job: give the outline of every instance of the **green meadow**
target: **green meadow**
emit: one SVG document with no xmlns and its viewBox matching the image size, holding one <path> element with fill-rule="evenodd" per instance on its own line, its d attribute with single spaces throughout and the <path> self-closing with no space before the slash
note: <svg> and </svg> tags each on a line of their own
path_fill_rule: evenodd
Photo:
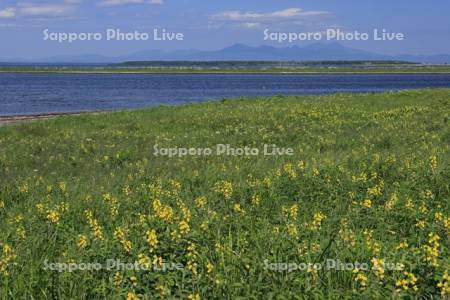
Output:
<svg viewBox="0 0 450 300">
<path fill-rule="evenodd" d="M 337 94 L 325 96 L 279 96 L 216 101 L 183 106 L 163 106 L 141 110 L 83 114 L 0 127 L 0 299 L 7 299 L 411 299 L 447 299 L 450 295 L 450 89 L 426 89 L 376 94 Z M 229 145 L 228 153 L 216 154 L 217 145 Z M 237 149 L 252 149 L 253 153 L 245 156 Z M 270 151 L 264 154 L 264 144 Z M 208 156 L 203 152 L 212 149 Z"/>
</svg>

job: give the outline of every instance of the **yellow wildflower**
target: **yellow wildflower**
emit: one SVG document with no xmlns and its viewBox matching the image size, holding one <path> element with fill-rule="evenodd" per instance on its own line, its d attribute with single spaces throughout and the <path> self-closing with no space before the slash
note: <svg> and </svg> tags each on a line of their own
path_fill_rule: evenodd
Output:
<svg viewBox="0 0 450 300">
<path fill-rule="evenodd" d="M 179 230 L 182 235 L 186 235 L 190 231 L 190 227 L 188 222 L 184 220 L 183 220 L 179 222 Z"/>
<path fill-rule="evenodd" d="M 141 253 L 141 254 L 138 255 L 138 261 L 139 265 L 140 265 L 147 268 L 151 265 L 151 261 L 149 257 L 146 255 Z"/>
<path fill-rule="evenodd" d="M 132 286 L 137 286 L 137 284 L 138 280 L 136 276 L 131 276 L 130 278 L 129 276 L 129 281 Z"/>
<path fill-rule="evenodd" d="M 432 155 L 434 156 L 431 156 L 429 161 L 430 163 L 430 167 L 433 173 L 435 172 L 438 166 L 437 156 L 436 155 Z"/>
<path fill-rule="evenodd" d="M 434 233 L 429 233 L 429 237 L 428 244 L 423 247 L 424 248 L 425 256 L 425 260 L 430 263 L 430 265 L 434 267 L 438 267 L 439 266 L 438 261 L 440 245 L 439 241 L 440 239 L 439 235 L 438 235 Z"/>
<path fill-rule="evenodd" d="M 53 223 L 58 224 L 60 223 L 60 215 L 59 211 L 52 209 L 47 211 L 47 219 Z"/>
<path fill-rule="evenodd" d="M 405 249 L 407 249 L 409 246 L 407 242 L 406 241 L 402 241 L 396 248 L 396 250 Z"/>
<path fill-rule="evenodd" d="M 128 292 L 126 300 L 139 300 L 139 298 L 135 293 L 134 291 L 129 291 L 131 292 Z"/>
<path fill-rule="evenodd" d="M 278 226 L 274 226 L 272 230 L 272 233 L 278 235 L 280 232 L 280 228 Z"/>
<path fill-rule="evenodd" d="M 0 259 L 0 273 L 2 273 L 6 276 L 10 275 L 9 274 L 8 270 L 11 263 L 16 259 L 16 255 L 13 249 L 7 244 L 6 243 L 3 247 L 2 257 Z"/>
<path fill-rule="evenodd" d="M 437 286 L 440 290 L 440 293 L 442 297 L 444 297 L 448 295 L 450 295 L 450 276 L 448 272 L 448 270 L 446 270 L 441 281 L 437 284 Z"/>
<path fill-rule="evenodd" d="M 417 283 L 417 279 L 414 274 L 413 274 L 409 272 L 405 272 L 403 273 L 406 277 L 406 278 L 399 280 L 396 281 L 397 292 L 398 292 L 402 289 L 406 291 L 407 290 L 411 288 L 412 289 L 415 291 L 418 291 Z"/>
<path fill-rule="evenodd" d="M 254 194 L 251 199 L 251 203 L 252 205 L 257 206 L 259 205 L 261 200 L 259 195 L 255 194 Z"/>
<path fill-rule="evenodd" d="M 364 273 L 357 269 L 355 269 L 354 268 L 353 273 L 357 275 L 355 276 L 354 281 L 355 281 L 359 284 L 361 289 L 366 289 L 368 280 L 368 278 Z"/>
<path fill-rule="evenodd" d="M 240 203 L 235 203 L 233 206 L 233 208 L 234 212 L 238 213 L 242 213 L 245 211 L 242 208 Z"/>
<path fill-rule="evenodd" d="M 19 238 L 23 240 L 26 239 L 26 232 L 23 226 L 24 225 L 19 225 L 16 230 L 16 233 Z"/>
<path fill-rule="evenodd" d="M 214 267 L 211 263 L 208 263 L 207 266 L 207 273 L 211 273 L 213 271 Z"/>
<path fill-rule="evenodd" d="M 87 220 L 90 227 L 93 232 L 94 238 L 94 240 L 103 240 L 104 238 L 102 228 L 98 223 L 98 222 L 95 218 L 94 220 L 93 214 L 91 210 L 85 210 L 85 215 Z"/>
<path fill-rule="evenodd" d="M 189 296 L 188 294 L 188 300 L 201 300 L 201 298 L 199 294 L 195 294 L 194 296 L 194 294 L 190 294 Z"/>
<path fill-rule="evenodd" d="M 416 224 L 415 225 L 416 227 L 420 229 L 424 229 L 426 224 L 424 220 L 417 220 Z"/>
<path fill-rule="evenodd" d="M 398 197 L 396 192 L 394 192 L 392 193 L 390 198 L 386 204 L 386 208 L 387 210 L 391 210 L 395 204 L 398 200 Z"/>
<path fill-rule="evenodd" d="M 120 272 L 116 272 L 113 278 L 113 283 L 116 288 L 120 287 L 121 283 L 122 285 L 123 277 Z"/>
<path fill-rule="evenodd" d="M 197 208 L 201 209 L 204 208 L 207 203 L 207 201 L 206 197 L 202 196 L 195 199 L 195 201 Z"/>
<path fill-rule="evenodd" d="M 157 248 L 158 244 L 158 240 L 157 235 L 155 230 L 150 230 L 146 232 L 147 238 L 147 243 L 149 244 L 150 248 L 150 252 L 152 252 Z"/>
<path fill-rule="evenodd" d="M 87 242 L 87 237 L 84 235 L 80 235 L 82 234 L 78 235 L 78 242 L 77 244 L 80 249 L 82 249 L 86 248 L 88 241 Z"/>
<path fill-rule="evenodd" d="M 377 277 L 381 280 L 385 279 L 384 278 L 385 271 L 384 266 L 385 265 L 383 260 L 382 259 L 372 258 L 371 262 L 373 263 L 372 269 Z"/>
<path fill-rule="evenodd" d="M 214 191 L 223 195 L 225 199 L 230 199 L 233 193 L 233 186 L 231 182 L 227 181 L 219 181 L 221 182 L 217 182 L 215 185 Z"/>
<path fill-rule="evenodd" d="M 293 237 L 298 238 L 298 230 L 296 225 L 291 223 L 292 224 L 288 224 L 287 227 L 288 234 Z"/>
<path fill-rule="evenodd" d="M 369 199 L 367 199 L 363 201 L 361 205 L 366 208 L 371 208 L 372 206 L 372 201 Z"/>
<path fill-rule="evenodd" d="M 413 199 L 408 198 L 406 202 L 405 207 L 408 209 L 412 209 L 414 208 L 414 204 L 412 200 Z"/>
<path fill-rule="evenodd" d="M 292 220 L 292 221 L 296 221 L 297 219 L 298 214 L 299 206 L 298 204 L 294 204 L 290 207 L 282 207 L 283 214 L 288 218 Z"/>
<path fill-rule="evenodd" d="M 322 212 L 318 212 L 314 214 L 312 224 L 313 229 L 320 229 L 322 222 L 326 217 Z"/>
</svg>

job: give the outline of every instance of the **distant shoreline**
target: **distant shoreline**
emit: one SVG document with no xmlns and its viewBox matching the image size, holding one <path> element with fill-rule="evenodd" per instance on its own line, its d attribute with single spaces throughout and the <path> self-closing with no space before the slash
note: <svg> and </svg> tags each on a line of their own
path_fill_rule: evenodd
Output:
<svg viewBox="0 0 450 300">
<path fill-rule="evenodd" d="M 207 75 L 224 74 L 253 74 L 257 75 L 272 74 L 306 74 L 304 75 L 313 74 L 343 74 L 341 75 L 350 74 L 403 74 L 450 74 L 450 67 L 446 70 L 403 70 L 401 71 L 393 70 L 329 70 L 301 71 L 303 70 L 289 71 L 266 70 L 268 71 L 256 70 L 241 71 L 237 70 L 221 70 L 217 71 L 205 70 L 201 70 L 197 71 L 193 70 L 188 70 L 184 71 L 176 70 L 152 71 L 154 70 L 136 71 L 125 71 L 117 70 L 109 71 L 87 70 L 80 71 L 70 70 L 66 71 L 60 70 L 0 70 L 0 74 L 77 74 L 159 74 L 163 75 L 170 74 L 170 75 L 183 74 L 187 75 L 192 74 L 203 74 Z"/>
<path fill-rule="evenodd" d="M 96 110 L 98 111 L 92 111 L 70 112 L 58 112 L 40 113 L 25 115 L 0 116 L 0 126 L 5 125 L 11 125 L 25 122 L 41 120 L 46 120 L 64 116 L 70 116 L 86 114 L 97 114 L 107 112 L 111 112 L 115 110 L 106 110 L 102 111 Z"/>
</svg>

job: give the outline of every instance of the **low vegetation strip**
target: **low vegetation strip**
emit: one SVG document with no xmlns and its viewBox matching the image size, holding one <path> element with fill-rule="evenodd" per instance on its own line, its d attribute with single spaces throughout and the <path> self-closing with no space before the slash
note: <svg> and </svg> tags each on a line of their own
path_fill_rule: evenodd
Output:
<svg viewBox="0 0 450 300">
<path fill-rule="evenodd" d="M 0 298 L 81 299 L 270 299 L 330 299 L 447 298 L 450 292 L 450 260 L 449 245 L 450 223 L 450 125 L 450 89 L 428 89 L 376 94 L 339 94 L 324 96 L 245 98 L 182 106 L 164 106 L 142 110 L 66 116 L 0 128 Z"/>
<path fill-rule="evenodd" d="M 193 73 L 208 74 L 258 74 L 271 73 L 275 74 L 282 73 L 306 74 L 327 73 L 337 74 L 341 73 L 358 74 L 404 74 L 427 73 L 450 73 L 450 67 L 446 66 L 403 66 L 355 67 L 336 66 L 330 67 L 291 67 L 247 68 L 223 68 L 185 67 L 136 67 L 132 66 L 110 67 L 31 67 L 0 67 L 0 73 L 115 73 L 158 74 L 165 73 L 174 74 L 178 73 L 185 74 Z"/>
</svg>

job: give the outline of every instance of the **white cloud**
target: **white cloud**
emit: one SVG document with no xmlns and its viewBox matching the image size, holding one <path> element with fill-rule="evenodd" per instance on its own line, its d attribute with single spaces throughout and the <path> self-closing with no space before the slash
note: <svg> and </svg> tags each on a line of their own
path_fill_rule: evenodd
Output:
<svg viewBox="0 0 450 300">
<path fill-rule="evenodd" d="M 55 4 L 41 4 L 23 3 L 19 3 L 17 6 L 18 14 L 23 16 L 46 17 L 54 17 L 65 16 L 69 15 L 74 12 L 75 8 L 71 3 Z"/>
<path fill-rule="evenodd" d="M 40 3 L 40 4 L 28 2 L 21 2 L 17 3 L 14 7 L 10 7 L 0 10 L 0 18 L 32 17 L 59 17 L 68 16 L 72 14 L 77 8 L 77 4 L 81 3 L 81 0 L 66 0 L 57 4 L 55 3 Z"/>
<path fill-rule="evenodd" d="M 253 12 L 229 11 L 225 11 L 211 16 L 211 20 L 224 21 L 247 22 L 249 23 L 266 22 L 274 22 L 286 20 L 293 20 L 300 19 L 305 17 L 318 16 L 326 16 L 331 14 L 325 11 L 306 11 L 300 8 L 288 8 L 283 10 L 271 12 L 263 13 Z"/>
<path fill-rule="evenodd" d="M 242 27 L 248 29 L 258 29 L 262 28 L 262 24 L 260 23 L 246 22 L 238 25 L 240 26 L 238 27 Z"/>
<path fill-rule="evenodd" d="M 141 0 L 104 0 L 99 3 L 100 6 L 117 6 L 129 4 L 146 4 L 144 3 L 152 4 L 156 4 L 160 5 L 165 3 L 164 2 L 163 0 L 147 0 L 149 1 Z"/>
<path fill-rule="evenodd" d="M 0 10 L 0 18 L 14 18 L 16 16 L 16 12 L 15 8 L 9 7 L 11 8 L 7 8 Z"/>
</svg>

